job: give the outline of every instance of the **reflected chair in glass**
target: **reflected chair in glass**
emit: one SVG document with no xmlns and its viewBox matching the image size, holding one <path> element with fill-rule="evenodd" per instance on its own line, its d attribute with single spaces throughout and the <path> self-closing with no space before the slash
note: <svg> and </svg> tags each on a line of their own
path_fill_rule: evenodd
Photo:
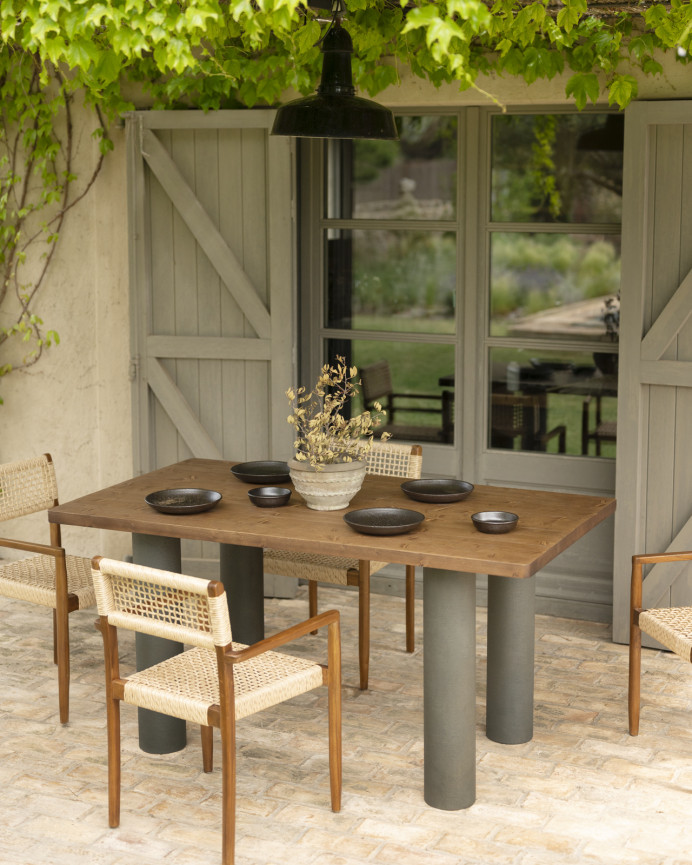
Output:
<svg viewBox="0 0 692 865">
<path fill-rule="evenodd" d="M 632 568 L 630 602 L 629 692 L 628 697 L 629 731 L 632 736 L 637 735 L 639 731 L 640 705 L 641 656 L 641 637 L 642 631 L 687 662 L 692 661 L 692 607 L 659 608 L 643 609 L 643 566 L 658 563 L 692 562 L 692 551 L 671 553 L 634 555 L 632 559 Z"/>
<path fill-rule="evenodd" d="M 587 455 L 589 451 L 589 445 L 592 439 L 595 443 L 596 456 L 601 456 L 601 442 L 615 442 L 617 437 L 617 421 L 603 421 L 602 416 L 602 398 L 599 394 L 585 398 L 582 405 L 582 455 Z M 594 405 L 594 424 L 591 428 L 591 405 Z"/>
<path fill-rule="evenodd" d="M 264 549 L 264 571 L 271 574 L 308 579 L 309 615 L 314 616 L 317 612 L 317 582 L 322 582 L 337 585 L 349 585 L 358 587 L 359 633 L 359 669 L 360 689 L 368 689 L 370 642 L 370 576 L 386 566 L 387 562 L 373 562 L 344 557 L 270 549 Z M 422 446 L 375 442 L 367 455 L 367 474 L 416 479 L 422 476 Z M 407 564 L 405 583 L 406 652 L 414 652 L 415 634 L 415 567 Z"/>
<path fill-rule="evenodd" d="M 53 654 L 58 673 L 59 718 L 62 724 L 68 723 L 70 670 L 68 617 L 71 612 L 93 606 L 95 602 L 89 559 L 67 555 L 61 544 L 60 525 L 50 523 L 50 544 L 0 538 L 0 547 L 37 554 L 26 558 L 0 561 L 0 595 L 53 609 Z M 46 510 L 58 504 L 57 482 L 51 455 L 45 454 L 37 457 L 0 465 L 0 521 L 10 520 Z"/>
<path fill-rule="evenodd" d="M 548 431 L 544 431 L 546 410 L 544 394 L 492 393 L 491 406 L 491 443 L 493 447 L 507 447 L 512 448 L 516 439 L 520 437 L 520 446 L 522 450 L 535 450 L 546 451 L 549 443 L 553 438 L 558 437 L 558 453 L 564 454 L 566 450 L 566 426 L 561 424 Z"/>
<path fill-rule="evenodd" d="M 386 423 L 380 428 L 380 432 L 389 432 L 394 439 L 421 441 L 452 442 L 452 432 L 449 425 L 450 412 L 446 411 L 445 400 L 449 396 L 444 394 L 429 394 L 413 392 L 394 392 L 390 366 L 386 359 L 360 368 L 363 403 L 366 410 L 374 411 L 374 403 L 379 402 L 387 414 Z M 435 415 L 439 417 L 439 423 L 427 425 L 396 422 L 402 414 Z"/>
<path fill-rule="evenodd" d="M 330 787 L 332 811 L 340 811 L 342 778 L 341 755 L 341 672 L 339 614 L 333 610 L 287 629 L 250 646 L 232 642 L 228 603 L 222 583 L 98 557 L 93 560 L 93 577 L 99 615 L 96 625 L 103 637 L 106 679 L 109 826 L 116 827 L 120 824 L 120 702 L 182 719 L 200 726 L 204 772 L 213 771 L 213 726 L 220 729 L 222 752 L 222 863 L 232 865 L 234 858 L 236 795 L 236 721 L 327 684 Z M 118 628 L 180 642 L 192 647 L 145 670 L 121 677 L 118 649 Z M 273 651 L 315 630 L 327 627 L 327 665 Z"/>
</svg>

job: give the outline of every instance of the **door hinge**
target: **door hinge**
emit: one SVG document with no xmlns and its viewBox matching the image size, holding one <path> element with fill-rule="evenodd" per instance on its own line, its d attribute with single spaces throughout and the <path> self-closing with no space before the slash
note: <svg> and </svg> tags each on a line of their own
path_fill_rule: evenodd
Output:
<svg viewBox="0 0 692 865">
<path fill-rule="evenodd" d="M 132 383 L 136 380 L 139 374 L 139 357 L 138 356 L 130 358 L 130 361 L 128 373 L 129 379 Z"/>
</svg>

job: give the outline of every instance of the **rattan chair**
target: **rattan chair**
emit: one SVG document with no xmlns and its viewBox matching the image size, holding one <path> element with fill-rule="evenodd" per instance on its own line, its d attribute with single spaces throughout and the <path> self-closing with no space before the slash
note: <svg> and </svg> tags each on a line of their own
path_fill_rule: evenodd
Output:
<svg viewBox="0 0 692 865">
<path fill-rule="evenodd" d="M 687 552 L 641 555 L 633 555 L 631 585 L 630 608 L 629 692 L 628 704 L 629 716 L 629 731 L 631 735 L 637 735 L 639 731 L 641 663 L 641 635 L 643 631 L 687 662 L 692 662 L 692 607 L 642 609 L 643 566 L 649 564 L 692 561 L 692 551 Z"/>
<path fill-rule="evenodd" d="M 61 545 L 60 525 L 50 523 L 50 545 L 0 538 L 0 547 L 39 554 L 28 558 L 0 561 L 0 595 L 48 607 L 53 609 L 53 636 L 54 661 L 58 669 L 59 715 L 61 723 L 66 724 L 69 718 L 69 688 L 70 672 L 68 615 L 73 611 L 93 606 L 95 602 L 89 559 L 67 555 Z M 0 465 L 0 522 L 45 510 L 59 503 L 54 466 L 49 453 L 38 457 Z"/>
<path fill-rule="evenodd" d="M 249 647 L 232 641 L 227 599 L 221 583 L 98 557 L 93 560 L 93 577 L 100 619 L 96 623 L 104 638 L 108 740 L 109 826 L 118 827 L 120 820 L 120 701 L 188 721 L 201 727 L 203 769 L 212 772 L 212 727 L 220 728 L 222 748 L 222 863 L 228 865 L 234 862 L 236 749 L 235 721 L 325 684 L 328 688 L 330 786 L 332 811 L 340 811 L 341 787 L 341 663 L 338 611 L 330 611 L 276 634 Z M 122 628 L 184 643 L 193 647 L 156 665 L 126 677 L 120 677 L 117 629 Z M 327 666 L 272 650 L 325 625 L 328 629 Z"/>
<path fill-rule="evenodd" d="M 309 616 L 317 614 L 317 582 L 357 586 L 359 595 L 359 647 L 360 689 L 368 689 L 369 669 L 370 618 L 370 575 L 384 568 L 388 562 L 373 562 L 345 557 L 332 557 L 328 555 L 264 549 L 264 569 L 266 573 L 307 579 L 309 592 Z M 422 446 L 416 445 L 375 442 L 367 456 L 367 474 L 381 475 L 411 479 L 421 478 L 422 468 Z M 406 568 L 405 600 L 406 608 L 406 652 L 413 652 L 415 639 L 415 567 L 409 564 Z"/>
</svg>

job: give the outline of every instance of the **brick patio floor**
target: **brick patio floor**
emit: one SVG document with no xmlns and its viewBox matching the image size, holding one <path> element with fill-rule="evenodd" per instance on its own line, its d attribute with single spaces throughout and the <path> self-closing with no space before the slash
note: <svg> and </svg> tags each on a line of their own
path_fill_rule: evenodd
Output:
<svg viewBox="0 0 692 865">
<path fill-rule="evenodd" d="M 478 609 L 477 720 L 477 802 L 466 811 L 444 812 L 427 807 L 422 798 L 422 603 L 417 601 L 417 651 L 412 657 L 405 654 L 403 599 L 374 595 L 370 691 L 357 690 L 356 593 L 327 588 L 321 591 L 321 609 L 336 605 L 342 612 L 344 663 L 344 794 L 341 814 L 329 809 L 326 736 L 326 688 L 239 722 L 237 865 L 590 865 L 681 865 L 692 861 L 692 668 L 670 655 L 645 649 L 641 734 L 631 739 L 626 728 L 627 647 L 611 644 L 606 625 L 541 616 L 537 617 L 535 734 L 531 743 L 505 747 L 484 738 L 485 610 Z M 121 827 L 112 831 L 107 824 L 105 717 L 101 638 L 93 627 L 94 610 L 71 615 L 72 646 L 71 722 L 64 728 L 57 721 L 57 682 L 53 666 L 49 611 L 0 598 L 0 865 L 212 865 L 220 860 L 220 773 L 203 774 L 198 730 L 188 728 L 188 748 L 177 754 L 153 757 L 138 750 L 135 709 L 123 707 L 123 778 Z M 295 599 L 266 601 L 268 633 L 306 617 L 306 589 Z M 323 637 L 308 637 L 300 651 L 323 658 Z M 133 662 L 133 641 L 127 634 L 122 641 L 123 669 Z"/>
</svg>

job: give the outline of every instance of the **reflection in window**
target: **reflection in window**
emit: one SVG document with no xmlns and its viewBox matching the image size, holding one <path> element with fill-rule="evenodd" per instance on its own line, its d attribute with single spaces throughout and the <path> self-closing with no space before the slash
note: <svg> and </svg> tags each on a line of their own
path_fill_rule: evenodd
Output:
<svg viewBox="0 0 692 865">
<path fill-rule="evenodd" d="M 491 238 L 491 286 L 490 295 L 491 313 L 490 332 L 492 336 L 512 336 L 536 339 L 612 340 L 616 336 L 614 316 L 619 309 L 620 265 L 620 235 L 601 235 L 538 234 L 495 232 Z"/>
<path fill-rule="evenodd" d="M 388 342 L 376 340 L 360 340 L 346 341 L 331 339 L 327 341 L 327 360 L 346 351 L 347 363 L 357 366 L 361 380 L 360 393 L 353 401 L 352 412 L 357 413 L 366 408 L 370 409 L 375 401 L 379 402 L 387 412 L 385 426 L 380 429 L 391 433 L 393 440 L 406 440 L 451 443 L 453 439 L 454 346 L 407 342 Z"/>
<path fill-rule="evenodd" d="M 437 116 L 396 117 L 400 139 L 396 141 L 362 140 L 350 141 L 333 141 L 328 143 L 326 209 L 328 218 L 348 219 L 429 220 L 450 220 L 455 218 L 457 171 L 457 117 Z"/>
<path fill-rule="evenodd" d="M 492 117 L 492 220 L 496 222 L 561 222 L 618 224 L 621 220 L 622 186 L 622 158 L 624 134 L 624 119 L 621 115 L 566 114 L 562 115 L 505 115 Z"/>
<path fill-rule="evenodd" d="M 342 329 L 395 332 L 440 333 L 454 333 L 456 254 L 456 238 L 453 234 L 434 231 L 345 230 L 331 229 L 326 233 L 328 282 L 327 289 L 327 326 Z"/>
<path fill-rule="evenodd" d="M 611 457 L 615 456 L 617 401 L 617 354 L 602 352 L 591 353 L 570 351 L 562 352 L 505 348 L 490 349 L 489 446 L 493 448 Z"/>
</svg>

